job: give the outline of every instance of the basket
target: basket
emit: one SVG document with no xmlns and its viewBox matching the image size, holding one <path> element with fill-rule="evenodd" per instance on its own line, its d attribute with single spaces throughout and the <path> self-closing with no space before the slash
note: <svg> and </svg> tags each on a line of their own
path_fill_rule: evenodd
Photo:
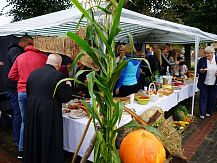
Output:
<svg viewBox="0 0 217 163">
<path fill-rule="evenodd" d="M 163 95 L 164 94 L 166 96 L 167 96 L 171 95 L 174 91 L 174 89 L 164 89 Z"/>
<path fill-rule="evenodd" d="M 148 90 L 149 93 L 150 101 L 153 102 L 157 101 L 159 97 L 159 94 L 151 94 L 150 92 L 152 84 L 154 87 L 155 92 L 156 91 L 156 87 L 154 83 L 150 83 L 149 86 L 149 92 Z"/>
</svg>

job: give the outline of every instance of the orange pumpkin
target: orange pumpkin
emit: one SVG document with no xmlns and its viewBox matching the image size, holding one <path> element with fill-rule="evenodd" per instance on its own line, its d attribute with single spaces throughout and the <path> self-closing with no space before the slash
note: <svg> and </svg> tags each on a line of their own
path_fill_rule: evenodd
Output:
<svg viewBox="0 0 217 163">
<path fill-rule="evenodd" d="M 151 133 L 145 130 L 141 129 L 132 132 L 127 135 L 123 140 L 120 147 L 120 157 L 123 163 L 163 163 L 166 158 L 166 154 L 165 149 L 161 142 Z"/>
</svg>

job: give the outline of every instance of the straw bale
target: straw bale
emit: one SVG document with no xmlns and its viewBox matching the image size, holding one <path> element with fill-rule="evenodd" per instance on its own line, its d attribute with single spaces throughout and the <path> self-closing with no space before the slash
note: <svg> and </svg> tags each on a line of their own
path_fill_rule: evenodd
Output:
<svg viewBox="0 0 217 163">
<path fill-rule="evenodd" d="M 61 54 L 66 55 L 72 58 L 75 58 L 76 56 L 80 51 L 80 49 L 78 45 L 68 37 L 66 36 L 63 37 L 59 36 L 35 36 L 34 39 L 34 44 L 35 48 L 45 52 L 53 53 L 57 53 Z M 85 39 L 86 37 L 86 30 L 85 28 L 81 28 L 76 32 L 81 38 Z"/>
<path fill-rule="evenodd" d="M 81 52 L 80 47 L 73 41 L 68 37 L 66 36 L 62 37 L 58 36 L 35 36 L 34 39 L 34 44 L 35 48 L 45 52 L 62 54 L 70 57 L 73 59 Z M 80 62 L 86 66 L 98 71 L 99 69 L 100 68 L 96 65 L 95 64 L 90 56 L 86 55 L 84 55 L 80 60 Z M 78 35 L 82 38 L 85 39 L 86 37 L 86 30 L 85 28 L 81 28 L 75 33 Z"/>
</svg>

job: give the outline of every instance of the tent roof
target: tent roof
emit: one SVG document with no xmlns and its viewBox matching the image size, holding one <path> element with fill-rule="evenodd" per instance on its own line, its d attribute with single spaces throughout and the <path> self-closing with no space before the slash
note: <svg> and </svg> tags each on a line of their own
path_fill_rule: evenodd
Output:
<svg viewBox="0 0 217 163">
<path fill-rule="evenodd" d="M 151 17 L 144 15 L 125 9 L 123 9 L 121 17 L 120 26 L 122 30 L 116 38 L 116 41 L 124 42 L 128 42 L 127 34 L 125 33 L 129 32 L 133 36 L 135 41 L 139 41 L 153 43 L 186 43 L 195 42 L 195 37 L 199 36 L 201 41 L 217 41 L 217 35 L 204 32 L 197 28 L 187 26 Z M 77 24 L 82 14 L 75 8 L 71 8 L 69 9 L 60 11 L 28 19 L 0 26 L 0 36 L 11 35 L 9 34 L 20 35 L 24 35 L 26 32 L 30 35 L 36 35 L 49 36 L 64 35 L 68 31 L 75 31 Z M 85 20 L 81 22 L 81 26 L 85 24 Z"/>
</svg>

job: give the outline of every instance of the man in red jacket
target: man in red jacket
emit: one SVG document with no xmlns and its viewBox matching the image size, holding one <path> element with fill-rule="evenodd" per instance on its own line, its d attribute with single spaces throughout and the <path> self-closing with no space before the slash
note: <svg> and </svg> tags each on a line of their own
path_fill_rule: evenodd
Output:
<svg viewBox="0 0 217 163">
<path fill-rule="evenodd" d="M 45 65 L 47 58 L 47 56 L 42 52 L 36 49 L 31 45 L 32 46 L 27 46 L 25 49 L 26 52 L 23 53 L 17 57 L 8 75 L 8 77 L 9 79 L 18 81 L 17 87 L 18 97 L 18 101 L 21 113 L 21 116 L 22 120 L 20 132 L 19 149 L 19 153 L 18 158 L 21 159 L 22 159 L 23 151 L 23 139 L 25 120 L 25 113 L 24 115 L 27 105 L 26 85 L 26 83 L 28 78 L 31 72 Z"/>
<path fill-rule="evenodd" d="M 19 106 L 18 101 L 17 85 L 17 81 L 13 81 L 6 78 L 5 81 L 5 89 L 8 99 L 9 97 L 11 107 L 13 110 L 13 135 L 14 141 L 18 148 L 19 144 L 20 133 L 21 123 L 21 115 Z M 18 44 L 13 44 L 9 45 L 8 50 L 8 52 L 6 56 L 6 60 L 4 64 L 5 70 L 5 74 L 8 76 L 10 70 L 17 57 L 21 54 L 25 52 L 24 50 L 25 48 L 26 47 L 33 44 L 33 38 L 28 35 L 23 35 L 19 40 Z"/>
</svg>

